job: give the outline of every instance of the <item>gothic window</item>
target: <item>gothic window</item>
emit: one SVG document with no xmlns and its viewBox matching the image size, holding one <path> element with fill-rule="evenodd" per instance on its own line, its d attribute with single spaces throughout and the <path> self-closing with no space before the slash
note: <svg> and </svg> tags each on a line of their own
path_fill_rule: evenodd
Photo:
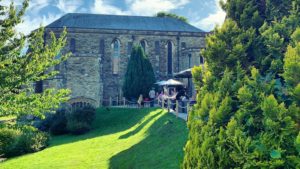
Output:
<svg viewBox="0 0 300 169">
<path fill-rule="evenodd" d="M 172 74 L 173 70 L 172 71 L 173 67 L 173 55 L 172 53 L 173 49 L 172 42 L 169 41 L 167 44 L 167 66 L 168 64 L 167 68 L 167 72 L 168 74 Z"/>
<path fill-rule="evenodd" d="M 127 55 L 131 55 L 132 47 L 133 47 L 133 43 L 132 42 L 128 42 L 127 51 Z"/>
<path fill-rule="evenodd" d="M 43 91 L 43 81 L 39 81 L 35 83 L 35 93 L 42 93 Z"/>
<path fill-rule="evenodd" d="M 112 68 L 113 74 L 118 74 L 119 70 L 120 53 L 120 44 L 119 39 L 118 41 L 117 39 L 113 41 L 112 46 L 112 51 L 113 49 L 112 56 Z"/>
<path fill-rule="evenodd" d="M 105 49 L 105 43 L 103 39 L 100 40 L 99 49 L 99 53 L 102 55 L 104 55 Z"/>
<path fill-rule="evenodd" d="M 158 55 L 160 54 L 160 45 L 159 41 L 155 41 L 155 54 Z"/>
<path fill-rule="evenodd" d="M 188 61 L 188 68 L 189 68 L 193 67 L 191 65 L 192 54 L 189 53 L 188 56 L 189 60 Z"/>
<path fill-rule="evenodd" d="M 201 55 L 200 58 L 200 64 L 204 64 L 204 59 Z"/>
<path fill-rule="evenodd" d="M 140 44 L 142 47 L 145 53 L 146 53 L 146 41 L 144 40 L 143 39 L 140 43 Z"/>
<path fill-rule="evenodd" d="M 76 52 L 76 43 L 74 38 L 71 38 L 70 43 L 70 50 L 73 54 L 74 53 Z"/>
<path fill-rule="evenodd" d="M 186 48 L 186 43 L 185 42 L 181 42 L 181 48 L 184 49 Z"/>
</svg>

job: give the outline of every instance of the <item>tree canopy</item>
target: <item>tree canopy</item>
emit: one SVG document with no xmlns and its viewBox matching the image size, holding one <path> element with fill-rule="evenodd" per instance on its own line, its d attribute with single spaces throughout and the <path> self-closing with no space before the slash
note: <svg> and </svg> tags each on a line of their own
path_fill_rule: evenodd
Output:
<svg viewBox="0 0 300 169">
<path fill-rule="evenodd" d="M 299 18 L 300 0 L 294 0 L 228 0 L 222 5 L 227 14 L 227 19 L 221 28 L 216 28 L 213 34 L 209 35 L 206 40 L 207 47 L 202 53 L 206 60 L 205 68 L 197 67 L 192 70 L 194 80 L 198 91 L 197 102 L 190 113 L 188 122 L 189 132 L 189 138 L 185 148 L 185 156 L 182 168 L 300 168 L 300 81 L 299 77 L 300 69 L 300 22 Z"/>
<path fill-rule="evenodd" d="M 54 76 L 59 72 L 51 71 L 52 67 L 58 64 L 66 59 L 68 55 L 65 55 L 60 58 L 56 58 L 62 48 L 66 42 L 66 31 L 62 32 L 59 38 L 55 37 L 54 33 L 50 34 L 51 38 L 47 45 L 44 40 L 44 28 L 40 28 L 34 31 L 28 36 L 16 32 L 16 25 L 22 22 L 22 18 L 28 5 L 28 0 L 25 0 L 20 10 L 17 10 L 13 3 L 8 6 L 0 6 L 0 80 L 0 116 L 11 115 L 16 115 L 16 116 L 29 114 L 42 117 L 44 113 L 58 107 L 60 103 L 67 100 L 68 90 L 63 90 L 47 89 L 40 93 L 34 93 L 34 88 L 33 84 L 38 81 L 45 80 Z M 29 46 L 29 50 L 25 55 L 20 52 L 24 49 L 26 42 Z"/>
<path fill-rule="evenodd" d="M 164 12 L 159 12 L 154 16 L 159 17 L 167 17 L 174 18 L 180 20 L 184 22 L 188 22 L 188 19 L 185 17 L 176 15 L 176 14 Z"/>
</svg>

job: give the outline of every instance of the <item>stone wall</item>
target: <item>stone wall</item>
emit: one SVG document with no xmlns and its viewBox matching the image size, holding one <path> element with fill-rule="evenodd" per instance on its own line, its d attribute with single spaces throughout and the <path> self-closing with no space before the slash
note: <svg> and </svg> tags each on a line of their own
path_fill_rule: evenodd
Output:
<svg viewBox="0 0 300 169">
<path fill-rule="evenodd" d="M 172 43 L 173 74 L 194 65 L 199 65 L 200 61 L 199 50 L 205 47 L 204 41 L 205 33 L 189 33 L 169 32 L 147 31 L 112 30 L 80 29 L 68 29 L 68 43 L 62 51 L 64 53 L 70 50 L 70 40 L 75 38 L 75 51 L 69 59 L 59 65 L 59 69 L 61 72 L 57 79 L 45 83 L 45 87 L 70 88 L 72 92 L 71 98 L 84 97 L 95 100 L 100 105 L 111 97 L 116 98 L 122 98 L 122 85 L 128 62 L 130 55 L 128 44 L 138 45 L 143 39 L 146 43 L 146 53 L 148 56 L 153 67 L 157 80 L 164 80 L 173 76 L 167 73 L 167 46 L 168 42 Z M 119 74 L 113 74 L 112 67 L 112 42 L 117 39 L 120 43 L 120 55 Z M 102 55 L 100 48 L 100 41 L 104 39 L 104 52 Z M 159 53 L 157 53 L 155 43 L 159 42 Z M 58 34 L 61 30 L 60 28 L 51 30 Z M 49 29 L 46 29 L 46 33 L 50 31 Z M 181 45 L 184 41 L 185 46 Z M 191 58 L 189 62 L 189 54 Z"/>
</svg>

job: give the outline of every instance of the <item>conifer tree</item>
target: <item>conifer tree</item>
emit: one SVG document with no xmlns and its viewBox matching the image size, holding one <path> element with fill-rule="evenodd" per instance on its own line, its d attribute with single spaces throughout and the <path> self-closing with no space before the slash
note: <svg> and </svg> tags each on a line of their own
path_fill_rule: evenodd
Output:
<svg viewBox="0 0 300 169">
<path fill-rule="evenodd" d="M 16 115 L 16 116 L 28 114 L 42 117 L 44 113 L 58 107 L 61 102 L 66 101 L 68 92 L 67 90 L 60 90 L 48 89 L 41 93 L 34 93 L 33 84 L 35 82 L 53 77 L 58 72 L 50 71 L 50 68 L 58 64 L 67 58 L 67 54 L 59 59 L 55 59 L 61 48 L 65 45 L 66 37 L 66 30 L 61 34 L 60 38 L 56 38 L 52 32 L 51 35 L 51 40 L 49 44 L 45 46 L 43 37 L 44 35 L 44 29 L 40 28 L 27 36 L 20 33 L 16 33 L 16 25 L 22 22 L 22 18 L 28 5 L 28 0 L 25 0 L 20 10 L 17 10 L 12 2 L 9 6 L 0 6 L 0 85 L 0 116 L 11 115 Z M 26 41 L 29 45 L 30 52 L 24 54 L 21 52 L 25 46 Z"/>
<path fill-rule="evenodd" d="M 127 69 L 124 80 L 123 86 L 123 90 L 124 96 L 128 99 L 137 99 L 141 93 L 144 97 L 148 97 L 148 94 L 155 82 L 155 77 L 152 66 L 148 58 L 145 54 L 143 48 L 140 46 L 134 46 L 132 50 L 130 58 L 128 64 Z"/>
<path fill-rule="evenodd" d="M 299 16 L 300 4 L 298 0 L 291 0 L 291 6 L 284 7 L 276 1 L 253 0 L 249 1 L 241 0 L 229 0 L 223 6 L 228 15 L 224 25 L 207 38 L 207 49 L 202 52 L 207 61 L 205 69 L 198 67 L 192 71 L 198 90 L 197 103 L 190 113 L 188 125 L 189 129 L 189 138 L 185 148 L 185 154 L 183 168 L 221 168 L 225 169 L 232 168 L 300 168 L 300 111 L 299 50 L 300 29 Z M 240 54 L 234 51 L 239 44 Z M 245 36 L 249 41 L 243 40 Z M 275 14 L 279 17 L 273 16 Z"/>
</svg>

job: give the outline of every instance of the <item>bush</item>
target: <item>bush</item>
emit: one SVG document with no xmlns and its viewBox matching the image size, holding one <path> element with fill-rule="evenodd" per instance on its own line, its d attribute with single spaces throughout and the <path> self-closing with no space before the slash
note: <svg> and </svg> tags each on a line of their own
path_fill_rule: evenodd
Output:
<svg viewBox="0 0 300 169">
<path fill-rule="evenodd" d="M 23 133 L 19 139 L 18 146 L 22 147 L 23 154 L 24 153 L 30 153 L 42 150 L 44 148 L 48 145 L 49 137 L 49 135 L 43 132 L 42 132 L 31 126 L 25 126 L 22 130 Z"/>
<path fill-rule="evenodd" d="M 68 114 L 68 120 L 75 120 L 88 123 L 92 123 L 94 121 L 96 114 L 95 109 L 89 106 L 81 108 L 78 108 L 72 111 L 72 113 Z"/>
<path fill-rule="evenodd" d="M 12 151 L 16 146 L 20 137 L 20 135 L 23 133 L 19 130 L 7 128 L 6 127 L 4 128 L 0 128 L 0 156 L 4 156 Z"/>
<path fill-rule="evenodd" d="M 82 122 L 77 120 L 69 120 L 67 124 L 67 128 L 70 133 L 76 135 L 78 135 L 83 134 L 87 132 L 91 129 L 91 125 L 86 122 Z"/>
<path fill-rule="evenodd" d="M 55 114 L 48 114 L 45 119 L 40 122 L 36 125 L 38 129 L 42 130 L 43 131 L 47 131 L 54 135 L 58 135 L 65 134 L 69 133 L 78 135 L 79 134 L 83 134 L 90 130 L 91 128 L 92 123 L 95 119 L 96 113 L 95 109 L 89 106 L 86 107 L 74 109 L 71 113 L 66 113 L 66 109 L 62 109 L 58 110 Z"/>
<path fill-rule="evenodd" d="M 95 109 L 91 107 L 83 107 L 85 108 L 80 108 L 76 109 L 69 114 L 67 116 L 67 128 L 70 133 L 73 134 L 77 135 L 78 134 L 83 134 L 87 132 L 91 129 L 92 122 L 94 121 L 96 114 Z"/>
<path fill-rule="evenodd" d="M 49 130 L 51 134 L 55 135 L 59 135 L 68 133 L 67 128 L 67 120 L 65 112 L 65 110 L 59 110 L 61 111 L 57 111 L 53 118 L 52 123 Z"/>
<path fill-rule="evenodd" d="M 49 137 L 46 133 L 39 131 L 35 128 L 31 126 L 24 126 L 19 129 L 5 127 L 0 129 L 0 154 L 5 157 L 11 157 L 24 154 L 26 153 L 30 153 L 39 151 L 46 147 L 48 145 Z"/>
<path fill-rule="evenodd" d="M 56 135 L 67 134 L 68 132 L 66 128 L 67 121 L 66 116 L 66 110 L 64 109 L 59 109 L 61 110 L 57 110 L 55 114 L 51 113 L 46 114 L 46 115 L 45 119 L 37 121 L 36 120 L 35 127 L 42 131 L 46 132 L 50 132 L 51 134 Z"/>
</svg>

